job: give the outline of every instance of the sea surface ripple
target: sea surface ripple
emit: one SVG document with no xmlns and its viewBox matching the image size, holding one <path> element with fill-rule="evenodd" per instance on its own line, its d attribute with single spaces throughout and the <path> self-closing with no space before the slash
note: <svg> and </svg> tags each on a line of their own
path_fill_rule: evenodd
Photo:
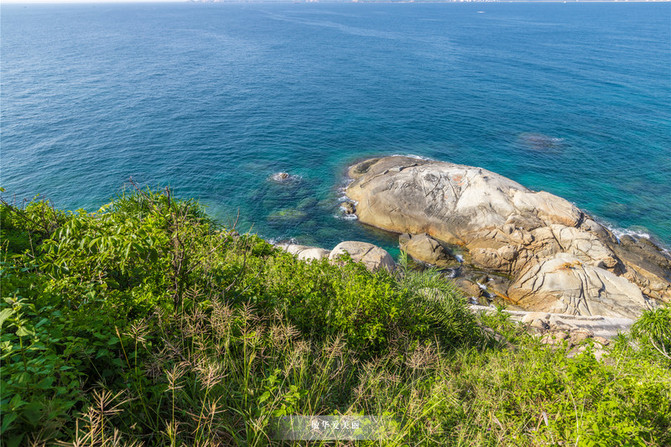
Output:
<svg viewBox="0 0 671 447">
<path fill-rule="evenodd" d="M 221 223 L 230 224 L 240 211 L 239 230 L 250 230 L 270 239 L 289 239 L 330 248 L 344 239 L 368 240 L 390 248 L 397 245 L 393 237 L 341 217 L 337 205 L 347 165 L 366 156 L 403 153 L 483 167 L 509 177 L 533 189 L 543 189 L 564 197 L 614 227 L 649 234 L 667 245 L 671 245 L 671 7 L 669 3 L 485 4 L 179 4 L 1 5 L 1 179 L 7 197 L 30 198 L 39 193 L 61 208 L 95 210 L 118 193 L 131 176 L 142 185 L 173 187 L 178 196 L 198 198 Z M 295 181 L 280 184 L 270 178 L 276 171 L 289 171 Z"/>
</svg>

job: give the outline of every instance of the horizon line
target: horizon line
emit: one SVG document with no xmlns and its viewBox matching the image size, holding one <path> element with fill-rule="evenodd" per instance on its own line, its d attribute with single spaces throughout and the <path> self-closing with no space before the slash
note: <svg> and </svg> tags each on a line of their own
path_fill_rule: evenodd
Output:
<svg viewBox="0 0 671 447">
<path fill-rule="evenodd" d="M 391 0 L 0 0 L 0 5 L 47 5 L 94 4 L 155 4 L 168 3 L 173 4 L 177 3 L 188 4 L 303 4 L 313 4 L 317 3 L 330 4 L 407 4 L 415 3 L 424 4 L 469 3 L 669 3 L 671 0 L 401 0 L 397 1 Z"/>
</svg>

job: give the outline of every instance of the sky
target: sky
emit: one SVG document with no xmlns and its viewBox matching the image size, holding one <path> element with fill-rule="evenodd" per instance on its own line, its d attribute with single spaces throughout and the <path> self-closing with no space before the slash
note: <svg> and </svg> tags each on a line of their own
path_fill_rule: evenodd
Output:
<svg viewBox="0 0 671 447">
<path fill-rule="evenodd" d="M 179 2 L 183 2 L 188 0 L 0 0 L 0 4 L 28 4 L 32 3 L 51 4 L 74 3 L 146 3 L 150 3 Z"/>
</svg>

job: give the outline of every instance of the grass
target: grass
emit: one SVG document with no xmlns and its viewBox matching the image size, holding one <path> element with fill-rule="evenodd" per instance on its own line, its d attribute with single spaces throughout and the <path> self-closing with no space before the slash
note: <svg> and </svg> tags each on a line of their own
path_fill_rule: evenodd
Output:
<svg viewBox="0 0 671 447">
<path fill-rule="evenodd" d="M 592 345 L 575 357 L 567 357 L 567 346 L 550 349 L 501 313 L 475 317 L 454 287 L 434 271 L 416 272 L 402 259 L 397 273 L 371 273 L 359 264 L 332 265 L 325 261 L 305 263 L 253 236 L 217 227 L 195 202 L 175 200 L 169 192 L 135 191 L 123 195 L 96 213 L 57 211 L 39 200 L 21 208 L 4 202 L 0 207 L 2 276 L 0 404 L 2 445 L 144 446 L 240 445 L 253 446 L 306 444 L 272 439 L 275 420 L 287 415 L 382 415 L 395 422 L 382 438 L 365 441 L 322 441 L 308 445 L 605 445 L 671 445 L 671 379 L 665 313 L 646 315 L 637 325 L 633 337 L 622 336 L 610 346 L 602 362 L 595 359 Z"/>
</svg>

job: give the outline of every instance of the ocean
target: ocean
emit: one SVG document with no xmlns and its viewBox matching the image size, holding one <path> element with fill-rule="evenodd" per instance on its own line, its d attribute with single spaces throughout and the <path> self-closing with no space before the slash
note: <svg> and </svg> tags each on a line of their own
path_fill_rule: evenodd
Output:
<svg viewBox="0 0 671 447">
<path fill-rule="evenodd" d="M 671 245 L 671 3 L 250 4 L 155 4 L 1 5 L 0 98 L 1 113 L 0 182 L 6 199 L 27 200 L 39 194 L 60 208 L 96 210 L 128 186 L 128 179 L 153 187 L 171 186 L 178 197 L 199 199 L 222 225 L 232 225 L 239 212 L 238 231 L 250 231 L 272 240 L 286 240 L 329 248 L 343 240 L 365 240 L 396 251 L 396 237 L 343 218 L 338 208 L 347 167 L 356 160 L 375 155 L 407 154 L 484 167 L 533 188 L 561 195 L 618 231 L 646 234 L 667 246 Z M 292 180 L 281 185 L 269 178 L 281 170 L 293 175 Z"/>
</svg>

